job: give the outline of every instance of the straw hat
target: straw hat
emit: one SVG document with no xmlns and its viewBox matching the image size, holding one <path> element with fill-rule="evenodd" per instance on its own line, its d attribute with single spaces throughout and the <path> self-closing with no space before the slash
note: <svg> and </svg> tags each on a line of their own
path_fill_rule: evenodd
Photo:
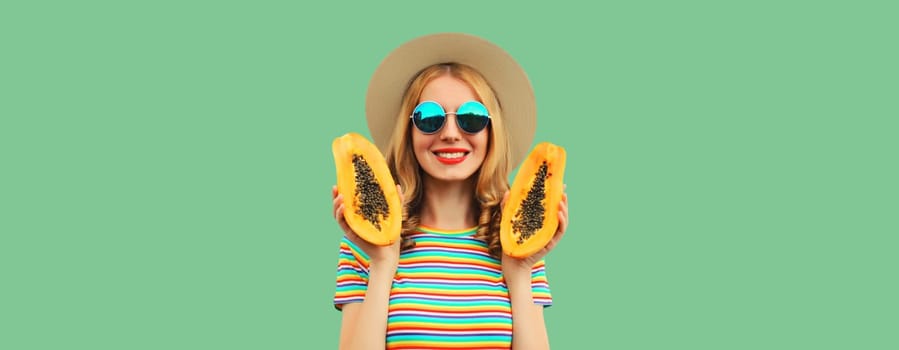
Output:
<svg viewBox="0 0 899 350">
<path fill-rule="evenodd" d="M 406 88 L 421 70 L 433 64 L 453 62 L 468 65 L 481 73 L 493 90 L 502 108 L 502 115 L 508 127 L 512 166 L 516 168 L 528 153 L 536 131 L 536 106 L 533 88 L 527 75 L 520 65 L 506 51 L 495 44 L 477 36 L 461 33 L 438 33 L 418 37 L 404 43 L 388 54 L 375 71 L 370 81 L 366 96 L 366 115 L 368 126 L 374 142 L 382 152 L 386 152 Z"/>
</svg>

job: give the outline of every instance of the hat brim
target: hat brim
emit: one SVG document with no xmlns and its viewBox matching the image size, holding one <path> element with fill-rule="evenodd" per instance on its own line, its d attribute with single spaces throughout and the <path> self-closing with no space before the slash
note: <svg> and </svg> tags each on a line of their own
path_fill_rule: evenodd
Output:
<svg viewBox="0 0 899 350">
<path fill-rule="evenodd" d="M 512 165 L 517 166 L 525 157 L 533 141 L 536 128 L 536 104 L 533 88 L 527 74 L 513 57 L 502 48 L 480 37 L 462 33 L 438 33 L 419 37 L 406 42 L 388 54 L 375 71 L 370 81 L 366 96 L 366 118 L 373 141 L 382 152 L 386 152 L 398 115 L 404 93 L 413 78 L 423 69 L 433 64 L 454 62 L 468 65 L 481 73 L 493 90 L 501 106 L 503 118 L 507 126 Z"/>
</svg>

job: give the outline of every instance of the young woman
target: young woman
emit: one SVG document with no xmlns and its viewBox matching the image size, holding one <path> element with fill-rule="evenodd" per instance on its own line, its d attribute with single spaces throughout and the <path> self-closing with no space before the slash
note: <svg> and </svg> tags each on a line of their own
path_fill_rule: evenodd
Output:
<svg viewBox="0 0 899 350">
<path fill-rule="evenodd" d="M 506 52 L 481 38 L 463 34 L 444 33 L 421 37 L 404 44 L 385 59 L 372 78 L 367 99 L 367 117 L 373 138 L 384 153 L 405 205 L 402 241 L 385 247 L 370 245 L 350 230 L 343 217 L 343 198 L 332 188 L 334 216 L 345 233 L 340 246 L 334 306 L 341 311 L 340 349 L 545 349 L 550 348 L 542 310 L 553 302 L 545 273 L 544 257 L 560 240 L 568 224 L 567 195 L 563 193 L 557 233 L 544 250 L 521 260 L 502 254 L 498 235 L 501 204 L 508 195 L 510 170 L 524 158 L 531 146 L 535 121 L 533 92 L 524 72 Z"/>
</svg>

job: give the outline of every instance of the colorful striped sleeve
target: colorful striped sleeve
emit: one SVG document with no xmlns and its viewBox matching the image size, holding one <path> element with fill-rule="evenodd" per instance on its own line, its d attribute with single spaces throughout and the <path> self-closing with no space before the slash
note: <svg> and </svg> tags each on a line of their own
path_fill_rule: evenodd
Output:
<svg viewBox="0 0 899 350">
<path fill-rule="evenodd" d="M 363 301 L 367 289 L 368 273 L 368 258 L 362 250 L 356 247 L 345 235 L 340 242 L 336 278 L 336 289 L 333 301 L 334 305 L 337 310 L 341 310 L 344 304 Z"/>
<path fill-rule="evenodd" d="M 533 299 L 535 304 L 545 305 L 543 307 L 548 307 L 552 305 L 552 296 L 546 276 L 545 260 L 541 260 L 532 268 L 532 280 L 531 282 Z"/>
</svg>

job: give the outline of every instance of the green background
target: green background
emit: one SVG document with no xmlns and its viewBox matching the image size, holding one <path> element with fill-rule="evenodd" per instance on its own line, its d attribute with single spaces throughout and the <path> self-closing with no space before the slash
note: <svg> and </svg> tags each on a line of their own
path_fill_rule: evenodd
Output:
<svg viewBox="0 0 899 350">
<path fill-rule="evenodd" d="M 647 1 L 534 3 L 486 1 L 380 3 L 273 1 L 61 1 L 0 4 L 0 349 L 336 349 L 340 315 L 331 307 L 339 230 L 331 217 L 330 186 L 336 182 L 330 140 L 350 130 L 368 135 L 364 118 L 364 96 L 370 74 L 392 48 L 418 35 L 442 31 L 464 31 L 486 37 L 507 49 L 528 71 L 538 97 L 538 141 L 552 141 L 567 147 L 571 223 L 564 240 L 546 260 L 555 304 L 545 312 L 551 343 L 559 349 L 899 349 L 897 170 L 897 80 L 897 6 L 888 1 Z"/>
</svg>

